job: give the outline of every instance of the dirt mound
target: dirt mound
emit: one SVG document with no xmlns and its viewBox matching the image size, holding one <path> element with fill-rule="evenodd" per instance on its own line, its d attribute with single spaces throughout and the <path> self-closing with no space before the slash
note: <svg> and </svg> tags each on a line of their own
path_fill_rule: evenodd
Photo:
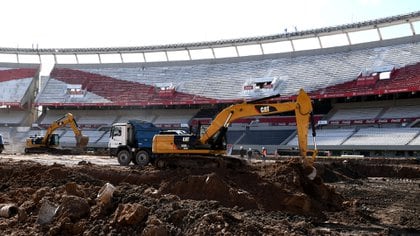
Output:
<svg viewBox="0 0 420 236">
<path fill-rule="evenodd" d="M 16 217 L 1 218 L 0 228 L 7 234 L 14 232 L 33 234 L 68 235 L 83 234 L 96 235 L 102 232 L 128 234 L 141 233 L 145 235 L 190 234 L 204 234 L 222 232 L 231 232 L 242 234 L 257 234 L 280 230 L 287 226 L 270 221 L 264 224 L 259 220 L 255 221 L 255 215 L 271 212 L 275 215 L 282 215 L 290 213 L 319 216 L 323 210 L 338 210 L 341 206 L 342 198 L 320 181 L 311 181 L 305 177 L 300 164 L 291 162 L 259 167 L 248 167 L 239 170 L 225 169 L 213 169 L 197 170 L 179 169 L 162 171 L 149 167 L 143 169 L 102 166 L 98 166 L 83 162 L 78 166 L 72 167 L 56 164 L 49 166 L 31 162 L 0 162 L 0 203 L 12 203 L 20 208 Z M 98 200 L 98 193 L 107 182 L 116 187 L 108 203 L 100 204 Z"/>
<path fill-rule="evenodd" d="M 266 211 L 281 211 L 312 215 L 318 215 L 324 210 L 336 210 L 340 209 L 343 199 L 330 188 L 323 184 L 321 180 L 312 181 L 307 178 L 300 163 L 296 162 L 285 162 L 272 165 L 257 166 L 249 169 L 235 170 L 217 169 L 212 172 L 206 173 L 201 172 L 199 173 L 184 175 L 179 175 L 164 182 L 160 187 L 159 191 L 163 193 L 168 193 L 176 195 L 183 199 L 206 200 L 215 200 L 228 207 L 232 207 L 237 206 L 246 209 L 258 209 Z"/>
<path fill-rule="evenodd" d="M 273 163 L 257 164 L 238 169 L 178 169 L 158 170 L 150 166 L 144 168 L 94 165 L 84 161 L 75 166 L 66 166 L 59 164 L 43 165 L 28 161 L 15 162 L 2 160 L 0 164 L 0 207 L 5 204 L 13 207 L 8 216 L 0 216 L 0 229 L 3 235 L 99 235 L 103 234 L 120 235 L 218 235 L 222 234 L 239 235 L 297 235 L 343 233 L 356 234 L 398 232 L 405 227 L 418 227 L 415 217 L 420 210 L 415 204 L 418 194 L 415 188 L 419 186 L 418 181 L 400 181 L 395 183 L 399 188 L 406 187 L 409 191 L 402 189 L 398 193 L 411 193 L 392 196 L 390 189 L 395 185 L 392 181 L 379 181 L 371 182 L 375 188 L 352 181 L 348 189 L 346 184 L 327 185 L 318 177 L 312 181 L 308 179 L 302 166 L 294 160 Z M 366 196 L 374 196 L 378 193 L 383 194 L 379 202 Z M 390 206 L 380 207 L 386 198 L 392 199 Z M 383 228 L 387 223 L 401 225 L 391 229 Z M 392 222 L 385 217 L 391 211 L 395 213 Z M 407 215 L 407 202 L 412 203 L 411 215 Z M 364 199 L 353 200 L 362 193 Z M 378 210 L 374 213 L 366 204 Z M 320 166 L 319 173 L 326 173 Z M 378 192 L 384 186 L 386 191 Z M 106 193 L 111 193 L 108 199 Z M 399 199 L 404 199 L 398 205 Z"/>
</svg>

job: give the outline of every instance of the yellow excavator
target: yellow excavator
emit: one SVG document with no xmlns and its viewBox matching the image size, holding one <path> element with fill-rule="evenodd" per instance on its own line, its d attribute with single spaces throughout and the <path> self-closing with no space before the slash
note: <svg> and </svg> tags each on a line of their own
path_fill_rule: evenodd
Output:
<svg viewBox="0 0 420 236">
<path fill-rule="evenodd" d="M 75 135 L 76 141 L 76 148 L 79 149 L 86 147 L 89 141 L 89 137 L 83 135 L 76 122 L 74 117 L 72 113 L 69 113 L 55 121 L 48 127 L 44 136 L 32 136 L 27 139 L 26 138 L 25 153 L 48 153 L 65 154 L 72 150 L 58 149 L 59 143 L 59 135 L 54 133 L 55 130 L 59 128 L 64 127 L 69 124 Z"/>
<path fill-rule="evenodd" d="M 156 158 L 155 164 L 159 167 L 164 167 L 170 165 L 179 165 L 182 161 L 189 160 L 193 157 L 195 162 L 200 159 L 199 157 L 205 157 L 201 159 L 208 159 L 209 156 L 222 156 L 226 157 L 226 133 L 229 126 L 235 120 L 246 117 L 270 115 L 291 111 L 295 112 L 298 140 L 300 153 L 304 166 L 312 169 L 312 177 L 316 172 L 313 166 L 317 153 L 316 144 L 314 150 L 308 150 L 307 145 L 307 140 L 310 121 L 312 121 L 313 136 L 316 137 L 312 116 L 312 103 L 310 98 L 302 88 L 297 97 L 295 102 L 273 103 L 260 103 L 264 99 L 232 105 L 226 108 L 219 113 L 202 135 L 188 134 L 156 134 L 153 139 L 152 151 Z M 312 153 L 310 158 L 306 157 L 308 153 Z M 220 158 L 227 160 L 228 158 Z"/>
</svg>

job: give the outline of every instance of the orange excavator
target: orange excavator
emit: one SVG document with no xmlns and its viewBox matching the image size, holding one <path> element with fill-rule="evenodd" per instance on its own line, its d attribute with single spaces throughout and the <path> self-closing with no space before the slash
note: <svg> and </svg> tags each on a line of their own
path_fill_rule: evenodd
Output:
<svg viewBox="0 0 420 236">
<path fill-rule="evenodd" d="M 195 163 L 200 165 L 200 160 L 209 160 L 209 157 L 223 156 L 218 159 L 226 160 L 234 160 L 226 156 L 226 135 L 229 125 L 234 121 L 241 118 L 256 116 L 272 115 L 285 112 L 294 111 L 295 115 L 300 154 L 304 166 L 312 168 L 311 176 L 317 175 L 313 164 L 317 155 L 316 144 L 314 150 L 308 150 L 307 145 L 308 130 L 312 115 L 312 103 L 310 98 L 303 89 L 301 89 L 295 102 L 273 103 L 261 103 L 261 100 L 251 102 L 231 105 L 223 110 L 218 114 L 202 135 L 190 134 L 160 134 L 154 135 L 152 146 L 152 152 L 156 159 L 154 164 L 159 167 L 163 167 L 171 165 L 182 165 L 182 162 Z M 313 136 L 316 137 L 314 126 L 312 121 Z M 306 157 L 308 153 L 312 153 L 310 158 Z"/>
<path fill-rule="evenodd" d="M 89 137 L 83 135 L 76 122 L 74 117 L 71 113 L 67 113 L 66 115 L 53 122 L 48 128 L 44 136 L 33 136 L 29 137 L 26 141 L 25 149 L 25 153 L 48 153 L 65 154 L 69 152 L 69 150 L 58 149 L 59 143 L 59 135 L 54 133 L 55 130 L 59 128 L 64 127 L 69 124 L 75 135 L 76 141 L 76 148 L 79 149 L 86 147 L 89 141 Z"/>
</svg>

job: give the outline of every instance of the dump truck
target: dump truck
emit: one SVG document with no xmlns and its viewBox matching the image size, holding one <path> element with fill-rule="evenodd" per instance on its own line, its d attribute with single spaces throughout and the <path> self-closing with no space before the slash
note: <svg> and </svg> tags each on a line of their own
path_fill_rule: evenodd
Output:
<svg viewBox="0 0 420 236">
<path fill-rule="evenodd" d="M 110 156 L 117 157 L 119 164 L 124 166 L 128 165 L 132 162 L 137 165 L 143 166 L 148 164 L 151 160 L 152 156 L 152 147 L 153 137 L 163 131 L 150 122 L 139 120 L 129 120 L 128 122 L 120 123 L 114 123 L 111 128 L 108 146 Z"/>
<path fill-rule="evenodd" d="M 59 145 L 59 135 L 53 132 L 57 129 L 64 127 L 69 124 L 71 128 L 75 135 L 76 143 L 76 149 L 80 150 L 86 147 L 89 141 L 89 137 L 82 135 L 82 131 L 78 126 L 74 117 L 72 113 L 67 113 L 67 114 L 53 122 L 47 129 L 45 135 L 43 136 L 34 135 L 26 139 L 25 150 L 24 148 L 25 153 L 45 153 L 66 154 L 71 153 L 72 150 L 66 150 L 58 149 Z"/>
</svg>

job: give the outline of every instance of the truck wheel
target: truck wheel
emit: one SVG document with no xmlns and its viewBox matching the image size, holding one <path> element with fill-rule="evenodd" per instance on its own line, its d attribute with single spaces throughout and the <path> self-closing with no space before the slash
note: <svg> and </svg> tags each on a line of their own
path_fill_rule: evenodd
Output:
<svg viewBox="0 0 420 236">
<path fill-rule="evenodd" d="M 131 161 L 131 153 L 127 150 L 122 150 L 118 152 L 117 157 L 119 164 L 123 166 L 128 166 Z"/>
<path fill-rule="evenodd" d="M 145 166 L 149 163 L 150 159 L 149 154 L 147 151 L 142 151 L 144 150 L 137 152 L 135 159 L 136 164 L 140 166 Z"/>
</svg>

